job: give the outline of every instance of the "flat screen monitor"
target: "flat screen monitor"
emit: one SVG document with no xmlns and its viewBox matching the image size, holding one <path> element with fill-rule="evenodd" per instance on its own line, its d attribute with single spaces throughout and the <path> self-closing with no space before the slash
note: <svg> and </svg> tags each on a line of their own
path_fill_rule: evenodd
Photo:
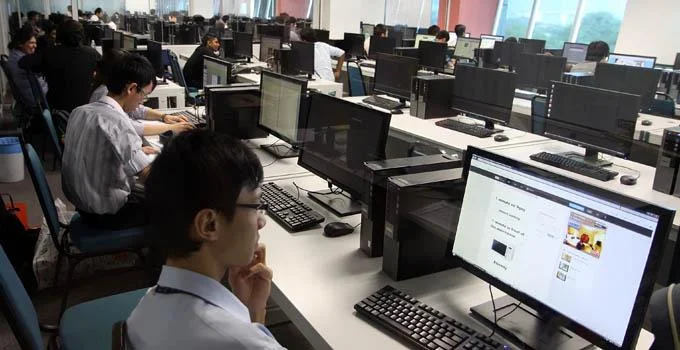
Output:
<svg viewBox="0 0 680 350">
<path fill-rule="evenodd" d="M 677 53 L 675 59 L 673 67 L 673 70 L 680 70 L 680 53 Z"/>
<path fill-rule="evenodd" d="M 114 43 L 113 39 L 102 39 L 102 56 L 106 56 L 113 48 Z"/>
<path fill-rule="evenodd" d="M 444 69 L 446 62 L 446 55 L 448 48 L 446 43 L 432 42 L 425 41 L 421 41 L 419 45 L 419 61 L 421 66 L 434 71 L 441 71 Z"/>
<path fill-rule="evenodd" d="M 530 53 L 534 54 L 543 53 L 545 48 L 546 40 L 533 39 L 521 38 L 519 40 L 520 47 L 520 51 L 524 53 Z"/>
<path fill-rule="evenodd" d="M 135 36 L 127 35 L 124 34 L 122 38 L 122 49 L 125 50 L 135 50 L 137 45 Z"/>
<path fill-rule="evenodd" d="M 291 43 L 291 53 L 294 70 L 299 73 L 307 74 L 310 78 L 315 72 L 315 67 L 314 62 L 315 60 L 314 43 L 304 42 L 300 41 L 296 41 Z"/>
<path fill-rule="evenodd" d="M 113 39 L 113 36 L 114 30 L 107 25 L 105 26 L 104 27 L 104 32 L 102 40 L 103 39 Z"/>
<path fill-rule="evenodd" d="M 437 36 L 422 34 L 417 34 L 415 40 L 414 47 L 418 48 L 421 41 L 426 41 L 431 42 L 435 41 L 436 37 Z"/>
<path fill-rule="evenodd" d="M 502 66 L 514 67 L 518 65 L 520 51 L 519 44 L 514 42 L 506 41 L 498 41 L 494 43 L 494 47 L 492 57 L 492 61 Z"/>
<path fill-rule="evenodd" d="M 159 42 L 151 40 L 147 40 L 147 49 L 146 56 L 149 60 L 154 68 L 155 73 L 157 77 L 163 77 L 165 72 L 165 67 L 163 64 L 163 57 L 162 44 Z"/>
<path fill-rule="evenodd" d="M 493 129 L 495 123 L 507 124 L 510 119 L 517 79 L 517 74 L 504 71 L 477 67 L 469 65 L 457 65 L 454 89 L 451 105 L 454 111 L 485 121 L 487 129 Z"/>
<path fill-rule="evenodd" d="M 648 68 L 654 68 L 656 62 L 656 58 L 657 57 L 628 55 L 624 54 L 613 53 L 609 55 L 607 63 L 614 64 L 622 65 L 639 67 Z"/>
<path fill-rule="evenodd" d="M 364 42 L 365 38 L 363 34 L 349 33 L 344 33 L 343 48 L 347 56 L 352 57 L 365 57 L 364 46 Z"/>
<path fill-rule="evenodd" d="M 457 41 L 454 52 L 454 57 L 461 59 L 475 59 L 475 50 L 480 48 L 481 39 L 475 38 L 462 37 L 457 39 Z"/>
<path fill-rule="evenodd" d="M 504 36 L 499 36 L 486 34 L 482 34 L 480 37 L 481 41 L 480 46 L 481 49 L 493 49 L 494 47 L 495 42 L 498 41 L 502 42 L 504 38 Z"/>
<path fill-rule="evenodd" d="M 253 51 L 252 39 L 253 35 L 252 33 L 238 32 L 233 32 L 234 40 L 234 54 L 239 57 L 244 57 L 249 59 L 252 57 Z"/>
<path fill-rule="evenodd" d="M 314 29 L 315 37 L 316 40 L 322 42 L 328 43 L 330 41 L 329 34 L 330 36 L 330 32 L 327 30 L 319 29 Z"/>
<path fill-rule="evenodd" d="M 281 49 L 282 42 L 280 37 L 274 37 L 262 35 L 260 39 L 260 50 L 258 59 L 262 62 L 269 63 L 274 57 L 274 51 L 277 49 Z"/>
<path fill-rule="evenodd" d="M 416 32 L 417 28 L 415 27 L 403 27 L 402 30 L 403 34 L 403 38 L 401 39 L 408 40 L 415 39 L 416 35 Z"/>
<path fill-rule="evenodd" d="M 382 93 L 399 98 L 404 101 L 410 99 L 412 77 L 417 74 L 418 66 L 418 60 L 409 57 L 384 54 L 377 54 L 374 78 L 374 91 L 377 93 Z"/>
<path fill-rule="evenodd" d="M 304 98 L 307 88 L 307 81 L 303 79 L 299 79 L 267 71 L 262 71 L 260 89 L 261 87 L 260 112 L 258 125 L 265 130 L 293 146 L 297 146 L 301 140 L 299 133 L 299 128 L 300 124 L 304 125 L 306 121 L 306 115 L 302 115 Z M 303 117 L 303 123 L 299 122 Z"/>
<path fill-rule="evenodd" d="M 518 74 L 517 87 L 520 88 L 547 89 L 551 87 L 551 81 L 561 81 L 567 59 L 564 57 L 551 56 L 538 54 L 527 54 L 521 53 L 519 63 L 516 68 L 517 76 Z"/>
<path fill-rule="evenodd" d="M 650 68 L 645 68 L 634 66 L 628 66 L 604 63 L 598 63 L 596 67 L 593 86 L 603 89 L 624 92 L 640 96 L 640 109 L 645 112 L 651 108 L 662 72 L 662 70 Z"/>
<path fill-rule="evenodd" d="M 586 148 L 585 162 L 591 161 L 596 164 L 599 152 L 603 152 L 624 157 L 630 153 L 640 102 L 639 96 L 630 94 L 580 85 L 573 85 L 554 81 L 548 95 L 546 117 L 545 122 L 546 126 L 545 131 L 546 136 L 579 145 Z"/>
<path fill-rule="evenodd" d="M 562 57 L 567 57 L 567 64 L 575 64 L 582 63 L 586 61 L 587 54 L 588 44 L 574 43 L 565 42 L 563 46 L 562 53 Z"/>
<path fill-rule="evenodd" d="M 361 23 L 361 34 L 362 34 L 367 37 L 370 36 L 371 36 L 375 33 L 374 32 L 375 25 L 366 23 Z"/>
<path fill-rule="evenodd" d="M 670 230 L 675 211 L 664 208 L 555 174 L 524 163 L 473 147 L 468 147 L 464 169 L 466 183 L 452 253 L 461 259 L 464 268 L 510 296 L 512 301 L 523 305 L 498 324 L 500 329 L 520 338 L 519 330 L 525 324 L 535 330 L 541 329 L 540 324 L 564 325 L 586 341 L 602 349 L 633 349 L 642 326 L 658 269 L 664 243 Z M 556 349 L 568 341 L 566 336 L 552 338 L 525 334 L 535 340 L 540 349 Z M 501 303 L 499 297 L 494 304 L 511 309 L 513 304 Z M 548 318 L 542 321 L 534 318 L 537 313 Z"/>
<path fill-rule="evenodd" d="M 264 36 L 275 37 L 283 39 L 284 35 L 285 26 L 281 25 L 271 24 L 258 24 L 257 29 L 260 40 Z"/>
<path fill-rule="evenodd" d="M 335 185 L 354 198 L 359 198 L 366 188 L 367 174 L 364 162 L 385 159 L 385 150 L 391 115 L 373 108 L 364 106 L 327 95 L 318 93 L 311 96 L 309 115 L 303 134 L 305 138 L 298 160 L 299 165 Z M 349 212 L 360 212 L 360 206 L 341 211 L 332 205 L 347 205 L 351 199 L 341 195 L 329 200 L 330 193 L 323 195 L 312 195 L 310 191 L 310 196 L 328 206 L 338 214 L 345 215 Z"/>
<path fill-rule="evenodd" d="M 225 85 L 229 83 L 232 70 L 232 64 L 226 61 L 213 57 L 208 56 L 204 56 L 203 77 L 203 86 L 212 85 Z"/>
<path fill-rule="evenodd" d="M 368 57 L 375 60 L 376 54 L 380 53 L 389 54 L 393 54 L 396 46 L 396 41 L 392 38 L 387 38 L 375 36 L 371 36 L 369 39 L 370 41 Z"/>
<path fill-rule="evenodd" d="M 391 30 L 392 31 L 388 31 L 388 36 L 389 38 L 393 38 L 396 42 L 396 45 L 399 46 L 403 46 L 402 42 L 403 42 L 404 37 L 404 33 L 403 31 Z"/>
</svg>

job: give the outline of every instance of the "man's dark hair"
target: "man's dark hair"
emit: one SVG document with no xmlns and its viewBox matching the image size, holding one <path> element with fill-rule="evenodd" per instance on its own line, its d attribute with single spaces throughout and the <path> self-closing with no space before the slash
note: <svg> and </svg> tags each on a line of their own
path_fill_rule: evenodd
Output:
<svg viewBox="0 0 680 350">
<path fill-rule="evenodd" d="M 227 135 L 204 129 L 196 129 L 181 133 L 172 139 L 155 160 L 145 184 L 146 199 L 151 227 L 157 242 L 170 257 L 185 257 L 200 249 L 201 243 L 191 240 L 189 233 L 196 214 L 203 209 L 215 209 L 223 214 L 229 222 L 235 217 L 236 203 L 242 189 L 254 190 L 260 185 L 263 178 L 263 169 L 257 156 L 242 142 Z"/>
<path fill-rule="evenodd" d="M 509 36 L 511 37 L 508 37 L 503 41 L 508 42 L 518 43 L 518 41 L 516 37 Z"/>
<path fill-rule="evenodd" d="M 431 25 L 427 30 L 427 35 L 429 35 L 436 36 L 439 31 L 440 31 L 440 27 L 436 25 Z"/>
<path fill-rule="evenodd" d="M 156 85 L 156 80 L 154 68 L 146 58 L 136 54 L 126 54 L 117 64 L 113 66 L 105 83 L 108 91 L 116 95 L 120 95 L 128 84 L 137 83 L 137 90 L 141 91 L 144 86 L 151 84 L 154 88 Z"/>
<path fill-rule="evenodd" d="M 594 41 L 589 44 L 587 50 L 586 61 L 598 62 L 610 55 L 610 50 L 609 46 L 606 42 L 602 41 Z"/>
<path fill-rule="evenodd" d="M 113 67 L 117 65 L 125 56 L 129 54 L 128 52 L 121 49 L 112 49 L 104 52 L 103 56 L 101 61 L 97 62 L 96 73 L 92 82 L 91 93 L 101 85 L 107 83 L 107 77 L 111 76 Z"/>
<path fill-rule="evenodd" d="M 454 31 L 458 38 L 459 37 L 463 37 L 466 32 L 466 26 L 462 24 L 458 24 L 454 27 Z"/>
<path fill-rule="evenodd" d="M 208 42 L 218 38 L 215 34 L 209 33 L 208 33 L 204 35 L 201 41 L 201 46 L 207 46 Z"/>
<path fill-rule="evenodd" d="M 32 38 L 36 36 L 33 28 L 30 24 L 26 24 L 19 29 L 14 35 L 8 46 L 10 50 L 11 49 L 18 49 L 20 45 L 21 45 L 27 42 Z"/>
<path fill-rule="evenodd" d="M 57 26 L 61 25 L 62 23 L 68 19 L 69 18 L 65 15 L 60 13 L 51 13 L 47 18 Z"/>
<path fill-rule="evenodd" d="M 34 17 L 38 17 L 40 14 L 39 12 L 35 11 L 28 11 L 27 15 L 27 19 L 30 20 L 34 18 Z"/>
<path fill-rule="evenodd" d="M 221 17 L 222 21 L 225 22 L 229 21 L 229 16 L 227 15 L 225 15 Z"/>
<path fill-rule="evenodd" d="M 83 26 L 77 21 L 70 19 L 62 23 L 57 29 L 57 36 L 56 40 L 63 45 L 69 47 L 76 47 L 82 44 L 83 39 L 84 35 L 83 30 Z"/>
<path fill-rule="evenodd" d="M 310 42 L 313 43 L 317 41 L 315 33 L 313 29 L 309 28 L 303 28 L 300 32 L 300 37 L 302 41 Z"/>
<path fill-rule="evenodd" d="M 56 30 L 56 24 L 52 21 L 48 19 L 45 19 L 40 21 L 40 28 L 44 31 L 46 35 L 48 35 L 54 30 Z"/>
<path fill-rule="evenodd" d="M 440 30 L 436 35 L 436 39 L 445 39 L 447 43 L 450 39 L 450 35 L 449 32 L 445 30 Z"/>
<path fill-rule="evenodd" d="M 295 17 L 291 16 L 287 18 L 286 17 L 285 23 L 286 25 L 295 24 L 297 23 L 297 19 Z"/>
<path fill-rule="evenodd" d="M 386 35 L 387 33 L 387 29 L 385 25 L 381 24 L 377 24 L 374 28 L 373 33 L 374 36 L 379 36 Z"/>
<path fill-rule="evenodd" d="M 99 13 L 102 13 L 102 9 L 99 7 L 94 10 L 94 14 L 98 16 Z"/>
</svg>

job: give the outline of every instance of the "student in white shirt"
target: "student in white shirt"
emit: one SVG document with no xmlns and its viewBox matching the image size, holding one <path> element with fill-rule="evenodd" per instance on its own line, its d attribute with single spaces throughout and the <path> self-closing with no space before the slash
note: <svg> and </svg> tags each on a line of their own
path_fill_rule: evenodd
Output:
<svg viewBox="0 0 680 350">
<path fill-rule="evenodd" d="M 310 28 L 302 28 L 300 35 L 302 41 L 314 43 L 315 47 L 314 53 L 315 71 L 315 75 L 316 75 L 325 80 L 332 81 L 339 79 L 344 61 L 345 53 L 343 50 L 323 42 L 316 41 L 315 32 Z M 337 60 L 336 70 L 333 72 L 331 58 L 336 58 Z"/>
<path fill-rule="evenodd" d="M 137 350 L 156 349 L 283 349 L 264 325 L 266 304 L 271 291 L 272 271 L 266 264 L 266 250 L 259 242 L 259 231 L 265 224 L 260 186 L 263 178 L 263 170 L 259 160 L 250 148 L 239 140 L 205 129 L 196 129 L 181 134 L 172 139 L 155 161 L 146 183 L 146 197 L 151 228 L 150 237 L 168 256 L 156 286 L 150 288 L 126 321 L 128 345 Z M 228 281 L 231 291 L 223 284 L 223 280 Z"/>
<path fill-rule="evenodd" d="M 369 39 L 364 41 L 364 50 L 367 54 L 371 54 L 369 53 L 370 45 L 370 40 L 375 37 L 384 38 L 388 37 L 387 28 L 382 24 L 376 24 L 374 28 L 373 35 L 368 38 Z"/>
<path fill-rule="evenodd" d="M 95 9 L 94 13 L 90 18 L 89 20 L 92 22 L 99 22 L 101 17 L 103 13 L 102 9 L 98 7 L 98 8 Z"/>
</svg>

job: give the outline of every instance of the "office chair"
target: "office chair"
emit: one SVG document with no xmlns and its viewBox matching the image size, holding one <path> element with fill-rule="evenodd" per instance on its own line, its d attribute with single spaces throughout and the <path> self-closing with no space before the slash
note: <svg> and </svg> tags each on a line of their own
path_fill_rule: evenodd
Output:
<svg viewBox="0 0 680 350">
<path fill-rule="evenodd" d="M 17 121 L 18 127 L 22 129 L 23 131 L 30 126 L 32 119 L 40 113 L 28 103 L 20 93 L 18 87 L 10 70 L 8 64 L 9 56 L 2 54 L 0 57 L 0 65 L 6 78 L 8 80 L 14 101 L 11 112 Z"/>
<path fill-rule="evenodd" d="M 185 93 L 185 98 L 189 104 L 198 105 L 202 105 L 203 103 L 202 98 L 200 98 L 197 89 L 188 86 L 183 75 L 183 72 L 179 65 L 177 57 L 175 53 L 169 50 L 168 55 L 170 62 L 171 69 L 174 81 L 180 86 L 184 87 Z"/>
<path fill-rule="evenodd" d="M 656 92 L 656 97 L 662 97 L 663 99 L 654 98 L 650 107 L 649 113 L 656 115 L 668 117 L 675 118 L 675 102 L 671 96 L 665 93 L 660 92 Z"/>
<path fill-rule="evenodd" d="M 680 288 L 674 283 L 666 287 L 659 289 L 652 294 L 649 305 L 650 319 L 654 336 L 654 342 L 650 348 L 652 350 L 671 349 L 680 350 L 680 337 L 678 333 L 678 324 L 680 324 Z"/>
<path fill-rule="evenodd" d="M 360 66 L 357 62 L 350 62 L 346 62 L 348 84 L 349 94 L 351 96 L 366 96 L 366 91 L 362 73 Z"/>
<path fill-rule="evenodd" d="M 64 295 L 62 301 L 59 316 L 63 315 L 67 305 L 70 285 L 76 266 L 86 259 L 129 252 L 137 254 L 142 264 L 146 261 L 142 251 L 144 247 L 144 227 L 139 227 L 117 230 L 108 230 L 92 228 L 82 221 L 79 214 L 75 214 L 68 225 L 59 222 L 56 206 L 41 163 L 36 152 L 30 144 L 25 144 L 24 149 L 24 154 L 29 172 L 47 224 L 51 238 L 58 252 L 58 256 L 53 284 L 56 288 L 62 260 L 66 260 L 68 270 Z M 60 239 L 61 230 L 64 229 L 63 234 Z"/>
<path fill-rule="evenodd" d="M 532 98 L 531 111 L 531 132 L 535 134 L 543 135 L 545 131 L 545 125 L 547 101 L 547 97 L 537 95 Z"/>
</svg>

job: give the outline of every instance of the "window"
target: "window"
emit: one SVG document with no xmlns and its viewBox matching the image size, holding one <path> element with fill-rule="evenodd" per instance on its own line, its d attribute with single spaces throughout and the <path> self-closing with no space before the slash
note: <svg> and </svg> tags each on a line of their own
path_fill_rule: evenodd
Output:
<svg viewBox="0 0 680 350">
<path fill-rule="evenodd" d="M 535 26 L 530 38 L 546 40 L 546 44 L 545 48 L 562 48 L 565 41 L 569 42 L 579 2 L 579 0 L 562 0 L 560 1 L 541 1 L 534 16 L 535 22 Z"/>
<path fill-rule="evenodd" d="M 600 0 L 592 1 L 586 2 L 583 12 L 583 16 L 579 32 L 576 40 L 581 43 L 588 43 L 600 40 L 607 42 L 612 53 L 614 51 L 626 5 L 626 0 Z"/>
<path fill-rule="evenodd" d="M 533 0 L 504 0 L 500 8 L 497 10 L 501 12 L 496 33 L 508 37 L 514 37 L 518 38 L 522 37 L 526 37 L 533 5 Z"/>
<path fill-rule="evenodd" d="M 409 0 L 386 0 L 385 5 L 385 23 L 389 25 L 405 25 L 410 27 L 427 28 L 432 24 L 433 8 L 433 0 L 421 0 L 417 1 Z"/>
</svg>

